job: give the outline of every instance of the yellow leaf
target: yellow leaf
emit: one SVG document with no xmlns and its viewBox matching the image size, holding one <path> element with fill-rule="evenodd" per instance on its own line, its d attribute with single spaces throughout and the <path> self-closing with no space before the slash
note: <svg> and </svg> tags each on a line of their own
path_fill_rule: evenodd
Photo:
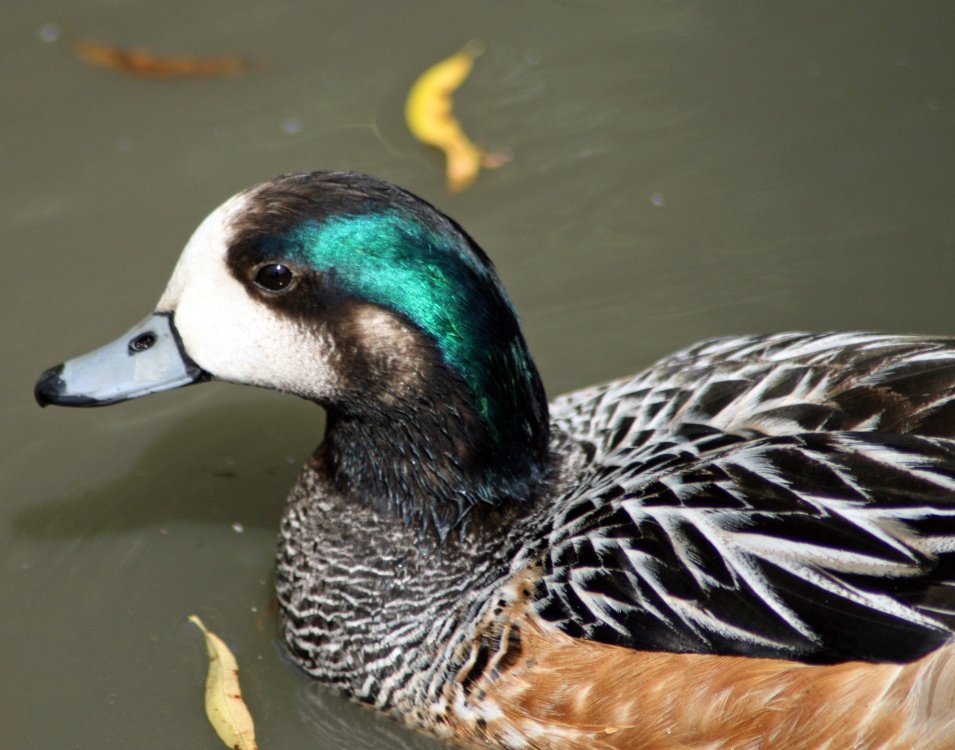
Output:
<svg viewBox="0 0 955 750">
<path fill-rule="evenodd" d="M 242 698 L 238 677 L 238 666 L 234 656 L 222 640 L 206 628 L 198 616 L 190 615 L 188 619 L 199 627 L 204 634 L 209 658 L 209 669 L 206 683 L 205 704 L 207 716 L 218 734 L 225 744 L 235 750 L 258 750 L 255 740 L 253 720 Z"/>
<path fill-rule="evenodd" d="M 458 53 L 437 63 L 421 74 L 410 89 L 405 106 L 405 116 L 408 127 L 412 134 L 421 141 L 444 151 L 447 162 L 446 171 L 448 188 L 453 192 L 461 191 L 474 181 L 482 165 L 486 167 L 499 166 L 506 157 L 488 156 L 466 136 L 459 122 L 453 115 L 452 93 L 461 85 L 471 72 L 475 59 L 482 51 L 482 43 L 472 40 Z"/>
</svg>

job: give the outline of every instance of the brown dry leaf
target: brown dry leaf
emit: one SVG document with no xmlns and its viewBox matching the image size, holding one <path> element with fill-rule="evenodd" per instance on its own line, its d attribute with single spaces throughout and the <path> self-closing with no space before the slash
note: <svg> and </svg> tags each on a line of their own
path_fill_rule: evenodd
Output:
<svg viewBox="0 0 955 750">
<path fill-rule="evenodd" d="M 238 56 L 201 58 L 184 56 L 178 57 L 160 57 L 141 49 L 130 49 L 108 44 L 74 38 L 69 42 L 77 56 L 87 63 L 143 77 L 158 79 L 225 76 L 246 72 L 252 67 Z"/>
<path fill-rule="evenodd" d="M 255 740 L 253 720 L 242 697 L 238 679 L 238 666 L 234 656 L 222 640 L 206 628 L 198 616 L 190 615 L 188 619 L 199 627 L 204 634 L 209 658 L 209 669 L 206 683 L 205 706 L 209 720 L 224 743 L 235 750 L 258 750 Z"/>
<path fill-rule="evenodd" d="M 481 167 L 494 168 L 506 162 L 510 157 L 487 154 L 468 138 L 452 112 L 453 105 L 452 94 L 461 85 L 471 72 L 475 59 L 483 50 L 481 43 L 472 40 L 458 53 L 435 64 L 419 76 L 410 89 L 405 106 L 406 122 L 410 131 L 418 140 L 441 149 L 445 154 L 447 162 L 446 171 L 448 189 L 453 192 L 458 192 L 473 183 Z"/>
</svg>

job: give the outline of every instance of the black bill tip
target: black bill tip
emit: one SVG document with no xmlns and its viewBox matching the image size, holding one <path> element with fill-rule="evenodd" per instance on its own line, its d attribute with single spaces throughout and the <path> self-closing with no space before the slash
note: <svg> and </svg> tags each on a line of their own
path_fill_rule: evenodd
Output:
<svg viewBox="0 0 955 750">
<path fill-rule="evenodd" d="M 58 403 L 65 389 L 65 384 L 61 376 L 64 366 L 60 364 L 45 371 L 40 377 L 35 385 L 34 394 L 37 403 L 42 407 Z"/>
<path fill-rule="evenodd" d="M 83 395 L 70 395 L 66 393 L 66 382 L 61 378 L 64 367 L 63 363 L 44 372 L 37 381 L 34 391 L 34 395 L 39 406 L 44 407 L 51 405 L 83 407 L 105 405 L 93 398 Z"/>
<path fill-rule="evenodd" d="M 34 390 L 34 397 L 41 408 L 50 405 L 73 407 L 94 407 L 110 405 L 126 400 L 124 397 L 111 400 L 103 400 L 85 395 L 68 394 L 66 384 L 61 376 L 65 365 L 60 364 L 44 372 L 37 381 Z"/>
</svg>

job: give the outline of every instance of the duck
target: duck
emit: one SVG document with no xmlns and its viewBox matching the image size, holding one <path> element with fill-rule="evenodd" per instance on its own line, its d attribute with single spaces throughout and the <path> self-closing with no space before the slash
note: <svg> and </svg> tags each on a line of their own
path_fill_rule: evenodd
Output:
<svg viewBox="0 0 955 750">
<path fill-rule="evenodd" d="M 457 223 L 416 195 L 371 176 L 335 171 L 286 174 L 239 193 L 208 215 L 188 241 L 154 312 L 113 343 L 45 371 L 34 388 L 39 405 L 102 406 L 211 380 L 270 388 L 314 402 L 327 412 L 326 432 L 290 492 L 280 525 L 276 572 L 281 637 L 295 662 L 318 681 L 415 729 L 468 746 L 504 749 L 762 750 L 937 749 L 955 747 L 955 338 L 869 333 L 792 333 L 727 337 L 700 343 L 666 357 L 638 374 L 548 400 L 514 310 L 486 253 Z"/>
</svg>

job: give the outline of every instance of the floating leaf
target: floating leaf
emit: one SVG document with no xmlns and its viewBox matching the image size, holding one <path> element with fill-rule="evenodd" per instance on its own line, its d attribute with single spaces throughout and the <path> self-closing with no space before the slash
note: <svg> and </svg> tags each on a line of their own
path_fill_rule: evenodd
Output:
<svg viewBox="0 0 955 750">
<path fill-rule="evenodd" d="M 184 56 L 180 57 L 160 57 L 141 49 L 132 49 L 81 39 L 74 38 L 69 42 L 77 56 L 87 63 L 143 77 L 159 79 L 224 76 L 245 72 L 251 67 L 239 57 L 219 57 L 201 58 Z"/>
<path fill-rule="evenodd" d="M 410 89 L 405 106 L 405 115 L 408 128 L 417 139 L 444 151 L 447 161 L 446 172 L 449 191 L 456 192 L 468 187 L 475 179 L 481 167 L 496 167 L 508 159 L 503 155 L 487 155 L 466 136 L 459 122 L 453 115 L 452 93 L 461 85 L 471 72 L 475 59 L 483 50 L 481 43 L 472 40 L 458 53 L 437 63 L 421 74 Z"/>
<path fill-rule="evenodd" d="M 190 615 L 188 619 L 199 627 L 204 634 L 209 658 L 209 669 L 206 683 L 205 704 L 207 716 L 218 734 L 225 744 L 235 750 L 257 750 L 254 734 L 253 720 L 242 698 L 238 677 L 238 666 L 234 656 L 222 640 L 206 628 L 198 616 Z"/>
</svg>

